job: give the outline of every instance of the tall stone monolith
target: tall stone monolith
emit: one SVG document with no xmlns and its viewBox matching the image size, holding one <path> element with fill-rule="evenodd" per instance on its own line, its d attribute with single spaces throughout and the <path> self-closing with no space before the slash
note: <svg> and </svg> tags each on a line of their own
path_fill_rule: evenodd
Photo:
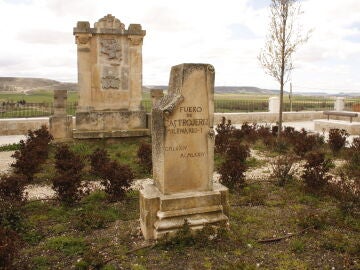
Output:
<svg viewBox="0 0 360 270">
<path fill-rule="evenodd" d="M 214 113 L 214 80 L 215 72 L 213 66 L 206 64 L 182 64 L 172 67 L 171 71 L 168 94 L 155 103 L 152 113 L 152 144 L 153 172 L 154 184 L 145 184 L 140 194 L 140 212 L 141 228 L 145 239 L 153 239 L 162 238 L 165 234 L 176 232 L 187 220 L 192 229 L 201 229 L 206 223 L 213 224 L 228 223 L 228 189 L 220 184 L 213 183 L 214 145 L 213 119 Z"/>
</svg>

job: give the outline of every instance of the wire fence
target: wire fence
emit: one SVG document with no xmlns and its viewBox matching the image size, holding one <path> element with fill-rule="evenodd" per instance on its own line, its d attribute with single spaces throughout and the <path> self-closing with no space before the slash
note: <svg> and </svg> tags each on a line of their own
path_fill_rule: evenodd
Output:
<svg viewBox="0 0 360 270">
<path fill-rule="evenodd" d="M 54 111 L 52 103 L 32 103 L 22 101 L 18 102 L 6 102 L 0 103 L 0 118 L 21 118 L 34 117 L 51 116 Z M 232 112 L 268 112 L 269 103 L 267 99 L 256 99 L 252 100 L 242 99 L 218 99 L 220 98 L 214 100 L 214 106 L 215 112 L 221 113 Z M 317 97 L 307 98 L 301 97 L 299 98 L 293 98 L 291 104 L 288 99 L 284 99 L 284 111 L 313 111 L 334 110 L 335 99 Z M 345 105 L 344 110 L 351 111 L 360 111 L 360 99 L 345 99 Z M 67 115 L 75 115 L 77 104 L 77 102 L 67 102 Z M 147 113 L 151 112 L 152 103 L 151 100 L 146 99 L 142 101 L 142 107 Z"/>
<path fill-rule="evenodd" d="M 18 102 L 4 102 L 0 104 L 0 118 L 21 118 L 36 117 L 40 117 L 51 116 L 54 111 L 53 107 L 53 103 L 40 103 Z M 75 115 L 76 108 L 77 106 L 77 102 L 68 102 L 66 110 L 68 115 Z"/>
</svg>

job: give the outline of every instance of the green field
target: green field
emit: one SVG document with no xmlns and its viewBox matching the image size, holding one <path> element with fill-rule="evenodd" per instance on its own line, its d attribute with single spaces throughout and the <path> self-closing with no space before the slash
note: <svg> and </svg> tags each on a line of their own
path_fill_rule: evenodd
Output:
<svg viewBox="0 0 360 270">
<path fill-rule="evenodd" d="M 21 100 L 25 100 L 26 102 L 35 103 L 52 103 L 53 101 L 53 91 L 47 90 L 38 90 L 40 91 L 35 91 L 28 93 L 30 94 L 16 93 L 0 93 L 0 102 L 16 102 Z M 73 102 L 77 101 L 78 97 L 78 92 L 74 91 L 69 91 L 68 94 L 68 102 Z"/>
<path fill-rule="evenodd" d="M 16 93 L 12 94 L 8 93 L 0 93 L 0 114 L 0 118 L 17 117 L 25 117 L 46 116 L 51 115 L 51 110 L 53 99 L 53 91 L 45 90 L 34 91 L 28 94 Z M 268 111 L 268 101 L 269 97 L 277 95 L 223 94 L 219 94 L 215 93 L 215 112 L 264 112 Z M 335 97 L 308 96 L 294 95 L 292 99 L 292 106 L 290 103 L 289 96 L 284 94 L 284 111 L 317 111 L 330 110 L 334 109 Z M 74 91 L 69 91 L 68 98 L 68 114 L 74 114 L 78 97 L 78 92 Z M 345 109 L 351 111 L 356 107 L 360 108 L 360 98 L 346 98 Z M 142 104 L 147 113 L 151 111 L 151 102 L 149 92 L 144 92 Z M 7 103 L 16 103 L 24 99 L 28 105 L 19 107 L 9 106 L 1 105 Z"/>
</svg>

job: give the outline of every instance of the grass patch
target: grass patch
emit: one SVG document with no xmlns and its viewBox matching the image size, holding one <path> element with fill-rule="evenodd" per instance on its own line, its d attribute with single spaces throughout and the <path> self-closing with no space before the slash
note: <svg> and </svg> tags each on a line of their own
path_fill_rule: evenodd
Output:
<svg viewBox="0 0 360 270">
<path fill-rule="evenodd" d="M 1 145 L 0 148 L 0 152 L 11 151 L 15 151 L 20 149 L 20 144 L 18 143 L 14 143 L 12 144 Z"/>
<path fill-rule="evenodd" d="M 45 243 L 45 248 L 51 249 L 54 250 L 59 251 L 68 256 L 71 255 L 78 255 L 84 253 L 86 246 L 83 238 L 70 236 L 57 236 L 59 237 L 55 237 L 48 239 Z"/>
</svg>

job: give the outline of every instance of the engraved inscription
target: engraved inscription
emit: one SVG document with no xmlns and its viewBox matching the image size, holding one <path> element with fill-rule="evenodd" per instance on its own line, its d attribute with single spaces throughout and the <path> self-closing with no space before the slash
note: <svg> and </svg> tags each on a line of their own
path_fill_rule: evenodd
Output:
<svg viewBox="0 0 360 270">
<path fill-rule="evenodd" d="M 167 134 L 172 135 L 178 135 L 199 134 L 203 133 L 209 125 L 209 118 L 202 118 L 199 114 L 203 112 L 202 106 L 178 106 L 177 111 L 181 114 L 180 118 L 174 119 L 171 117 L 165 119 L 165 125 Z M 187 145 L 178 145 L 174 146 L 165 146 L 165 151 L 178 152 L 181 159 L 196 158 L 205 157 L 207 153 L 203 152 L 190 152 L 192 148 Z"/>
<path fill-rule="evenodd" d="M 121 47 L 119 43 L 118 43 L 116 39 L 105 39 L 101 40 L 101 53 L 107 55 L 109 60 L 121 60 L 122 56 L 121 51 Z"/>
<path fill-rule="evenodd" d="M 193 114 L 200 113 L 204 110 L 201 106 L 190 106 L 186 107 L 180 106 L 178 111 L 185 117 L 178 119 L 165 119 L 165 126 L 169 134 L 191 134 L 202 133 L 204 127 L 209 125 L 209 119 L 205 118 L 193 118 Z"/>
</svg>

